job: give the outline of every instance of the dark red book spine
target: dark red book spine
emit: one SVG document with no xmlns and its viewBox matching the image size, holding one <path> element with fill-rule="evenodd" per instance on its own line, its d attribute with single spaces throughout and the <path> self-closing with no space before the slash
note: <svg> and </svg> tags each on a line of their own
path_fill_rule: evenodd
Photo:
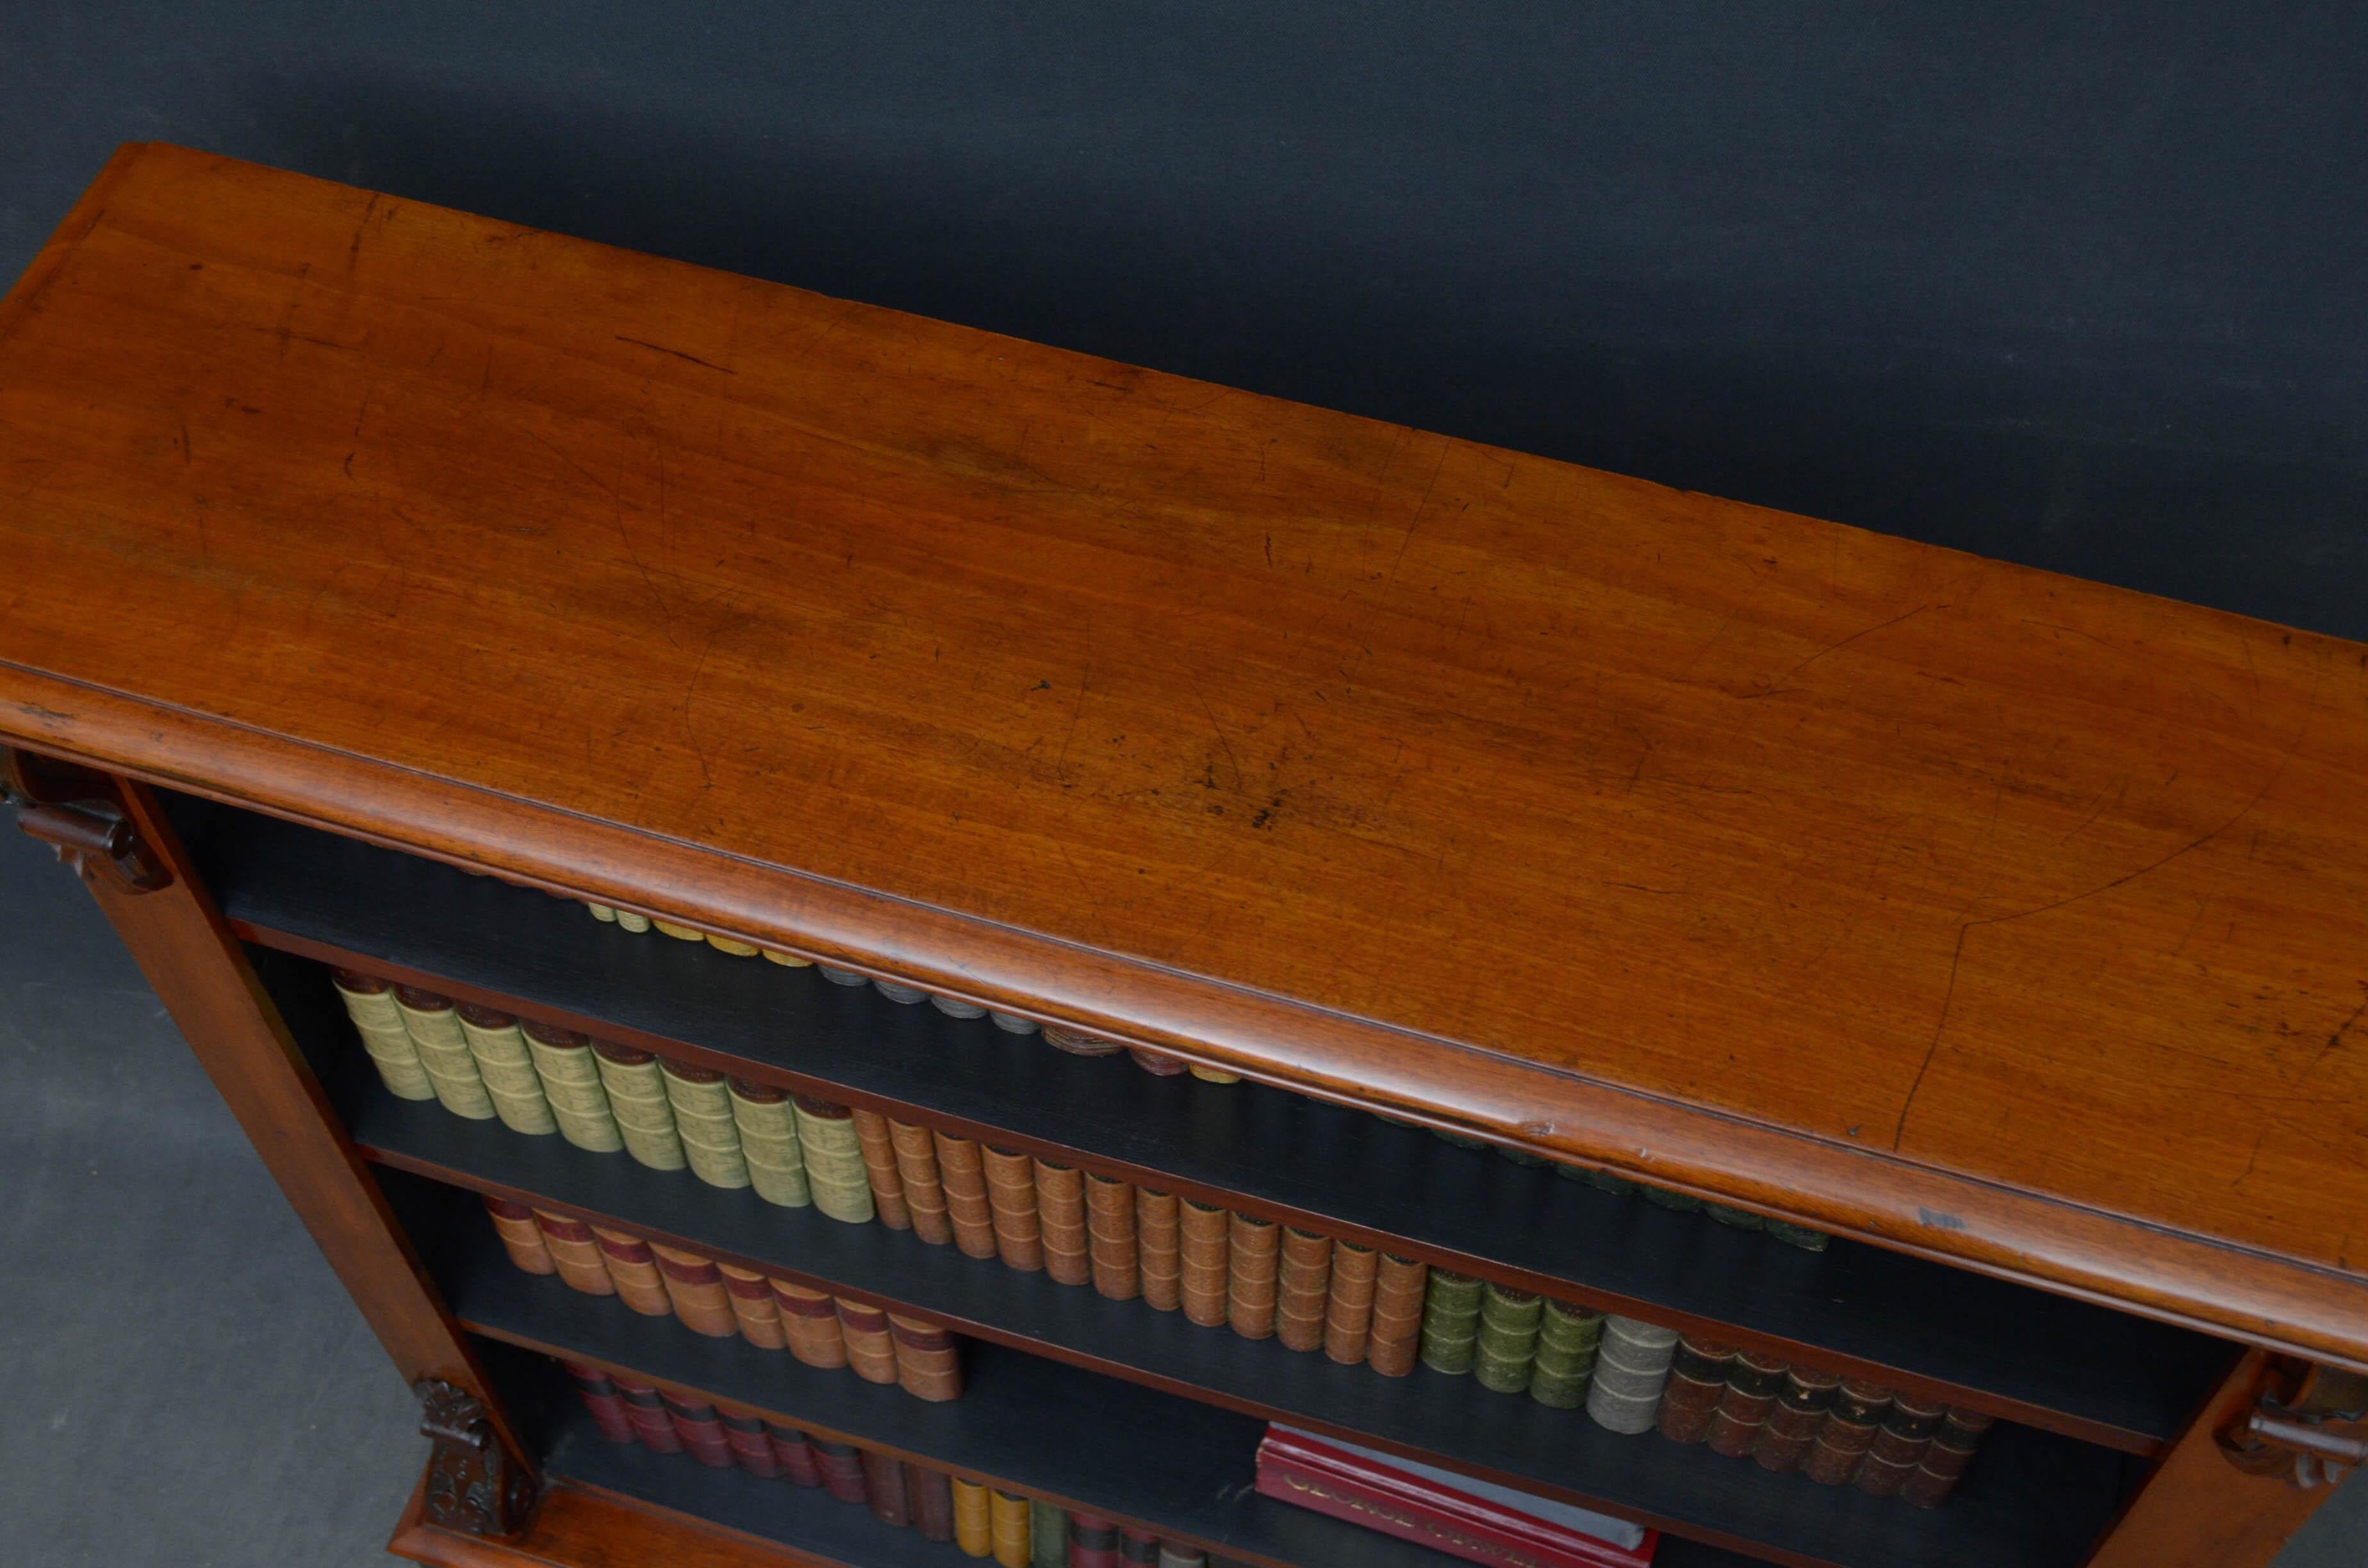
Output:
<svg viewBox="0 0 2368 1568">
<path fill-rule="evenodd" d="M 645 1447 L 661 1453 L 683 1452 L 683 1446 L 658 1392 L 650 1385 L 618 1377 L 611 1380 L 622 1401 L 633 1433 Z"/>
<path fill-rule="evenodd" d="M 1142 1564 L 1146 1568 L 1156 1568 L 1159 1559 L 1159 1539 L 1154 1532 L 1128 1526 L 1121 1530 L 1121 1562 L 1129 1568 L 1136 1568 Z"/>
<path fill-rule="evenodd" d="M 1512 1511 L 1486 1499 L 1452 1490 L 1430 1479 L 1393 1469 L 1303 1436 L 1269 1427 L 1257 1452 L 1256 1486 L 1259 1494 L 1342 1519 L 1492 1568 L 1647 1568 L 1658 1540 L 1650 1530 L 1635 1549 L 1629 1549 Z"/>
<path fill-rule="evenodd" d="M 951 1479 L 945 1472 L 908 1462 L 904 1467 L 914 1527 L 926 1539 L 935 1541 L 952 1541 L 955 1538 L 954 1505 Z"/>
<path fill-rule="evenodd" d="M 814 1452 L 825 1485 L 834 1497 L 841 1501 L 860 1504 L 868 1501 L 864 1467 L 859 1450 L 851 1445 L 809 1437 L 808 1445 Z"/>
<path fill-rule="evenodd" d="M 735 1460 L 720 1415 L 712 1404 L 667 1395 L 664 1398 L 666 1413 L 684 1447 L 701 1463 L 715 1468 L 731 1468 Z"/>
<path fill-rule="evenodd" d="M 1120 1568 L 1120 1531 L 1114 1521 L 1087 1513 L 1071 1512 L 1070 1518 L 1069 1568 Z"/>
<path fill-rule="evenodd" d="M 734 1462 L 743 1470 L 760 1477 L 776 1478 L 782 1473 L 762 1419 L 751 1414 L 724 1411 L 722 1415 L 724 1435 Z"/>
<path fill-rule="evenodd" d="M 579 1396 L 602 1437 L 610 1442 L 632 1443 L 637 1438 L 620 1393 L 609 1377 L 596 1369 L 570 1362 L 565 1364 L 576 1383 Z"/>
<path fill-rule="evenodd" d="M 766 1426 L 768 1440 L 783 1473 L 801 1487 L 816 1488 L 824 1485 L 824 1478 L 814 1454 L 803 1434 L 793 1428 L 768 1422 Z"/>
<path fill-rule="evenodd" d="M 892 1455 L 876 1450 L 858 1449 L 871 1513 L 883 1523 L 901 1528 L 911 1523 L 911 1506 L 903 1462 Z"/>
</svg>

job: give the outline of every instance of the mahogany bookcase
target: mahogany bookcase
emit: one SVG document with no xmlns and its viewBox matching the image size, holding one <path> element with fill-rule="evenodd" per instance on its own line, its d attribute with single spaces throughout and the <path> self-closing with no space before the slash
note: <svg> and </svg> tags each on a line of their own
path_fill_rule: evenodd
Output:
<svg viewBox="0 0 2368 1568">
<path fill-rule="evenodd" d="M 552 1354 L 633 1373 L 1282 1568 L 1447 1561 L 1247 1494 L 1257 1431 L 1278 1417 L 1659 1525 L 1667 1568 L 1739 1563 L 2233 1568 L 2267 1562 L 2368 1440 L 2368 647 L 1258 396 L 157 144 L 123 148 L 0 308 L 0 735 L 19 823 L 76 866 L 424 1406 L 434 1454 L 393 1550 L 438 1564 L 951 1563 L 954 1552 L 772 1487 L 598 1445 L 551 1385 Z M 1645 1312 L 2004 1416 L 1958 1497 L 1930 1512 L 1814 1487 L 1571 1418 L 1541 1441 L 1532 1412 L 1444 1380 L 1344 1379 L 1326 1364 L 788 1210 L 751 1211 L 393 1097 L 345 1039 L 326 965 L 347 964 L 786 1086 L 928 1119 L 1512 1284 Z M 894 1401 L 528 1286 L 466 1212 L 480 1195 L 516 1198 L 903 1305 L 973 1338 L 969 1392 L 953 1406 Z M 593 923 L 589 900 L 1238 1074 L 1236 1086 L 1123 1072 L 792 971 Z M 1827 1230 L 1830 1249 L 1801 1253 L 1425 1136 L 1426 1128 Z"/>
</svg>

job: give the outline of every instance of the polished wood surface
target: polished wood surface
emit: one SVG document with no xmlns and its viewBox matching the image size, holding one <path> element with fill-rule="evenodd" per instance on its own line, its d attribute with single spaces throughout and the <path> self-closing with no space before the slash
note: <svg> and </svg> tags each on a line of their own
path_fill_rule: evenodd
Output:
<svg viewBox="0 0 2368 1568">
<path fill-rule="evenodd" d="M 2282 1480 L 2241 1473 L 2219 1449 L 2214 1435 L 2249 1408 L 2269 1382 L 2269 1357 L 2251 1351 L 2239 1363 L 2180 1439 L 2165 1455 L 2090 1560 L 2088 1568 L 2267 1568 L 2294 1533 L 2334 1494 L 2329 1485 L 2301 1489 Z"/>
<path fill-rule="evenodd" d="M 835 1568 L 831 1563 L 638 1501 L 563 1482 L 548 1490 L 527 1533 L 513 1541 L 489 1541 L 442 1529 L 424 1521 L 422 1492 L 417 1488 L 387 1546 L 390 1553 L 437 1568 Z"/>
<path fill-rule="evenodd" d="M 125 150 L 0 309 L 0 733 L 220 796 L 1104 1028 L 1326 1094 L 1386 1103 L 1981 1267 L 2285 1345 L 2368 1360 L 2368 1296 L 2354 1233 L 2368 1205 L 2368 1070 L 2353 1030 L 2368 1006 L 2368 652 L 2358 645 L 661 261 L 164 146 Z"/>
</svg>

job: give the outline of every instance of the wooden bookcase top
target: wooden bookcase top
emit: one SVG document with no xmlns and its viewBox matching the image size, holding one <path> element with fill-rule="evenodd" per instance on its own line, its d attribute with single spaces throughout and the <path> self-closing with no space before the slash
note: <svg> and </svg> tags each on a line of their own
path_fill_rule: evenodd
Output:
<svg viewBox="0 0 2368 1568">
<path fill-rule="evenodd" d="M 1158 1044 L 1317 1094 L 1397 1109 L 2169 1318 L 2358 1362 L 2368 1351 L 2368 648 L 1850 528 L 1204 384 L 163 145 L 131 145 L 113 161 L 0 310 L 0 734 L 216 797 Z"/>
</svg>

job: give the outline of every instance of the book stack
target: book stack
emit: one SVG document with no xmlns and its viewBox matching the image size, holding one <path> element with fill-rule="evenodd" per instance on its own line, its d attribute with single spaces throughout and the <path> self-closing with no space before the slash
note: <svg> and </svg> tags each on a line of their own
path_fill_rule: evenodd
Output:
<svg viewBox="0 0 2368 1568">
<path fill-rule="evenodd" d="M 803 1364 L 822 1369 L 847 1369 L 869 1382 L 897 1385 L 916 1397 L 935 1403 L 959 1398 L 962 1386 L 957 1337 L 935 1323 L 857 1298 L 839 1296 L 626 1233 L 490 1196 L 482 1200 L 512 1264 L 531 1275 L 555 1276 L 581 1293 L 617 1298 L 627 1309 L 651 1316 L 672 1315 L 690 1331 L 713 1337 L 739 1336 L 761 1349 L 784 1350 Z"/>
<path fill-rule="evenodd" d="M 1260 1495 L 1330 1516 L 1489 1568 L 1647 1568 L 1657 1545 L 1657 1532 L 1617 1518 L 1280 1425 L 1269 1425 L 1256 1454 L 1256 1486 Z"/>
<path fill-rule="evenodd" d="M 683 1455 L 716 1470 L 737 1469 L 756 1478 L 825 1491 L 841 1503 L 867 1507 L 883 1525 L 914 1530 L 928 1540 L 952 1543 L 965 1555 L 1014 1568 L 1240 1568 L 1239 1564 L 1193 1545 L 971 1478 L 800 1429 L 758 1412 L 637 1381 L 617 1372 L 567 1361 L 579 1398 L 600 1435 L 615 1444 L 637 1444 L 658 1454 Z"/>
<path fill-rule="evenodd" d="M 1873 1496 L 1900 1496 L 1918 1506 L 1935 1507 L 1952 1494 L 1992 1420 L 1988 1415 L 1692 1336 L 1684 1336 L 1676 1345 L 1656 1423 L 1663 1437 L 1683 1443 L 1700 1443 L 1724 1457 L 1748 1458 L 1770 1471 L 1799 1471 L 1821 1485 L 1850 1484 Z"/>
<path fill-rule="evenodd" d="M 1681 1365 L 1678 1329 L 1490 1282 L 1296 1225 L 962 1135 L 949 1129 L 758 1083 L 343 970 L 335 978 L 365 1048 L 389 1091 L 529 1136 L 552 1135 L 773 1204 L 912 1233 L 922 1242 L 1234 1334 L 1399 1379 L 1422 1367 L 1585 1416 L 1610 1431 L 1704 1443 L 1821 1480 L 1931 1506 L 1946 1498 L 1972 1456 L 1975 1415 L 1888 1403 L 1871 1423 L 1839 1421 L 1823 1406 L 1752 1406 L 1784 1394 L 1791 1368 L 1777 1362 L 1723 1360 L 1713 1397 L 1699 1357 Z M 556 1215 L 507 1216 L 522 1267 L 536 1233 L 566 1282 L 709 1333 L 739 1333 L 759 1342 L 944 1399 L 959 1380 L 900 1370 L 876 1308 L 749 1276 Z M 1117 1053 L 1095 1037 L 1056 1029 L 1055 1047 L 1091 1057 Z M 1640 1188 L 1644 1199 L 1684 1205 L 1693 1200 Z M 686 1276 L 696 1269 L 723 1277 L 702 1286 Z M 1864 1435 L 1862 1448 L 1817 1456 Z M 779 1328 L 748 1326 L 769 1312 Z"/>
</svg>

